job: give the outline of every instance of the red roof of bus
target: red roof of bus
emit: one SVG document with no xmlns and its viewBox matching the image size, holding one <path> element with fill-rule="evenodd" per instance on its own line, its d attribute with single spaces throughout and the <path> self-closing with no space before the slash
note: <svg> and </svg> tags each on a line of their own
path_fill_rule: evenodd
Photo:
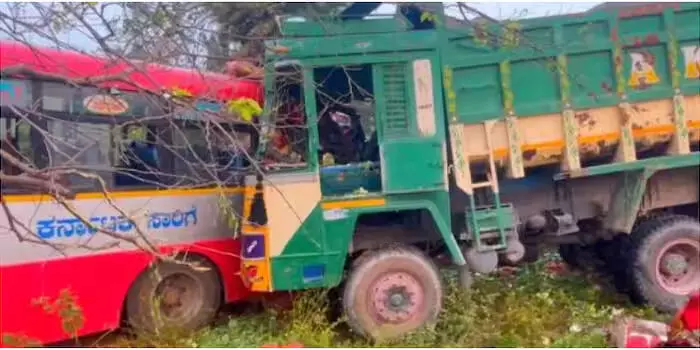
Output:
<svg viewBox="0 0 700 350">
<path fill-rule="evenodd" d="M 96 84 L 102 87 L 113 87 L 128 91 L 137 91 L 136 85 L 140 87 L 156 93 L 175 88 L 188 90 L 196 96 L 214 98 L 222 101 L 237 98 L 251 98 L 262 104 L 263 90 L 260 81 L 246 80 L 216 73 L 191 70 L 154 64 L 146 64 L 144 68 L 139 62 L 133 61 L 139 68 L 134 70 L 128 76 L 128 80 L 134 84 L 117 81 Z M 21 65 L 30 70 L 43 73 L 48 73 L 74 79 L 118 74 L 134 67 L 123 60 L 116 62 L 72 51 L 29 46 L 21 43 L 6 41 L 0 41 L 0 69 L 4 70 L 12 66 Z"/>
</svg>

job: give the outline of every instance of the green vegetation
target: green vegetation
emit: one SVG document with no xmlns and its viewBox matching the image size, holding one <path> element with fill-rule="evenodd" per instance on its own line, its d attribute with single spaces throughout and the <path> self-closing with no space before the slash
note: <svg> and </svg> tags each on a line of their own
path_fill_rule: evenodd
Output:
<svg viewBox="0 0 700 350">
<path fill-rule="evenodd" d="M 327 300 L 332 300 L 324 291 L 309 291 L 301 293 L 290 311 L 269 310 L 232 316 L 219 325 L 193 334 L 165 332 L 157 336 L 126 338 L 118 338 L 111 346 L 257 347 L 268 345 L 302 344 L 307 347 L 587 347 L 604 347 L 608 345 L 607 330 L 615 316 L 624 314 L 649 319 L 665 321 L 664 317 L 651 310 L 633 306 L 625 297 L 611 291 L 608 281 L 604 281 L 592 274 L 567 271 L 562 262 L 554 256 L 529 266 L 517 269 L 503 269 L 496 275 L 478 277 L 471 291 L 463 291 L 458 288 L 454 271 L 445 270 L 446 285 L 443 311 L 435 329 L 422 331 L 395 342 L 386 344 L 373 344 L 349 332 L 341 319 L 328 317 L 332 308 Z"/>
</svg>

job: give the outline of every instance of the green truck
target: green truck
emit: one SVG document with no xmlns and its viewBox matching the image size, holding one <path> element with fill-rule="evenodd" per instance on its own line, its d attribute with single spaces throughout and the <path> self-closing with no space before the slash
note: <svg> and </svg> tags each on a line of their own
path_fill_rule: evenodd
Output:
<svg viewBox="0 0 700 350">
<path fill-rule="evenodd" d="M 555 245 L 569 264 L 585 263 L 585 252 L 594 251 L 602 258 L 620 286 L 637 300 L 670 312 L 682 304 L 686 294 L 700 288 L 700 224 L 698 220 L 698 168 L 700 161 L 700 6 L 696 3 L 657 5 L 500 23 L 482 19 L 461 21 L 447 15 L 442 4 L 399 4 L 395 15 L 377 18 L 369 15 L 381 3 L 356 3 L 332 16 L 279 19 L 282 39 L 268 41 L 265 65 L 265 111 L 261 119 L 261 155 L 274 150 L 278 156 L 264 164 L 264 174 L 247 178 L 241 230 L 244 279 L 254 291 L 267 292 L 342 287 L 343 306 L 351 329 L 365 336 L 384 339 L 399 336 L 433 322 L 440 313 L 443 291 L 434 257 L 446 253 L 459 271 L 461 283 L 468 288 L 474 273 L 491 273 L 500 264 L 515 264 L 534 259 L 542 246 Z"/>
</svg>

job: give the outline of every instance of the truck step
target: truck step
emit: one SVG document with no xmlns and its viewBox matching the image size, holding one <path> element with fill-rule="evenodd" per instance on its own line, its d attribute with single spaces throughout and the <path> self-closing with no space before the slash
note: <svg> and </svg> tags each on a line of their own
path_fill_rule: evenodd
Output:
<svg viewBox="0 0 700 350">
<path fill-rule="evenodd" d="M 507 248 L 507 244 L 505 243 L 501 243 L 497 244 L 493 244 L 491 245 L 485 244 L 481 244 L 477 246 L 478 251 L 482 252 L 489 251 L 497 251 L 502 250 Z"/>
<path fill-rule="evenodd" d="M 478 251 L 498 250 L 505 249 L 507 236 L 517 227 L 514 210 L 511 204 L 501 204 L 497 205 L 480 207 L 471 207 L 467 209 L 466 214 L 467 229 L 476 246 Z M 496 238 L 498 243 L 494 244 L 490 243 L 486 243 L 486 240 L 491 240 Z"/>
<path fill-rule="evenodd" d="M 487 181 L 485 182 L 480 182 L 472 184 L 472 188 L 474 189 L 481 188 L 485 188 L 493 186 L 491 181 Z"/>
</svg>

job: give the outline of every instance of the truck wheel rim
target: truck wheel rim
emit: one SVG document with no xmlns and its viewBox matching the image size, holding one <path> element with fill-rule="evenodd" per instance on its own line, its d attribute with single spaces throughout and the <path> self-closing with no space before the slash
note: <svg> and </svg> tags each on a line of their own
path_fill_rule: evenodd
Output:
<svg viewBox="0 0 700 350">
<path fill-rule="evenodd" d="M 186 319 L 196 312 L 201 306 L 202 302 L 202 289 L 194 278 L 186 274 L 177 273 L 166 277 L 157 285 L 156 294 L 159 298 L 159 308 L 163 318 L 170 321 L 174 321 Z"/>
<path fill-rule="evenodd" d="M 667 243 L 663 246 L 658 255 L 656 260 L 655 269 L 656 279 L 662 288 L 671 293 L 679 295 L 687 295 L 700 287 L 700 242 L 695 241 L 683 238 L 674 240 Z"/>
<path fill-rule="evenodd" d="M 400 272 L 396 273 L 391 273 L 381 276 L 374 282 L 370 292 L 370 301 L 373 311 L 376 320 L 382 323 L 387 323 L 398 324 L 408 322 L 416 318 L 423 306 L 425 297 L 423 289 L 419 281 L 408 273 Z"/>
</svg>

